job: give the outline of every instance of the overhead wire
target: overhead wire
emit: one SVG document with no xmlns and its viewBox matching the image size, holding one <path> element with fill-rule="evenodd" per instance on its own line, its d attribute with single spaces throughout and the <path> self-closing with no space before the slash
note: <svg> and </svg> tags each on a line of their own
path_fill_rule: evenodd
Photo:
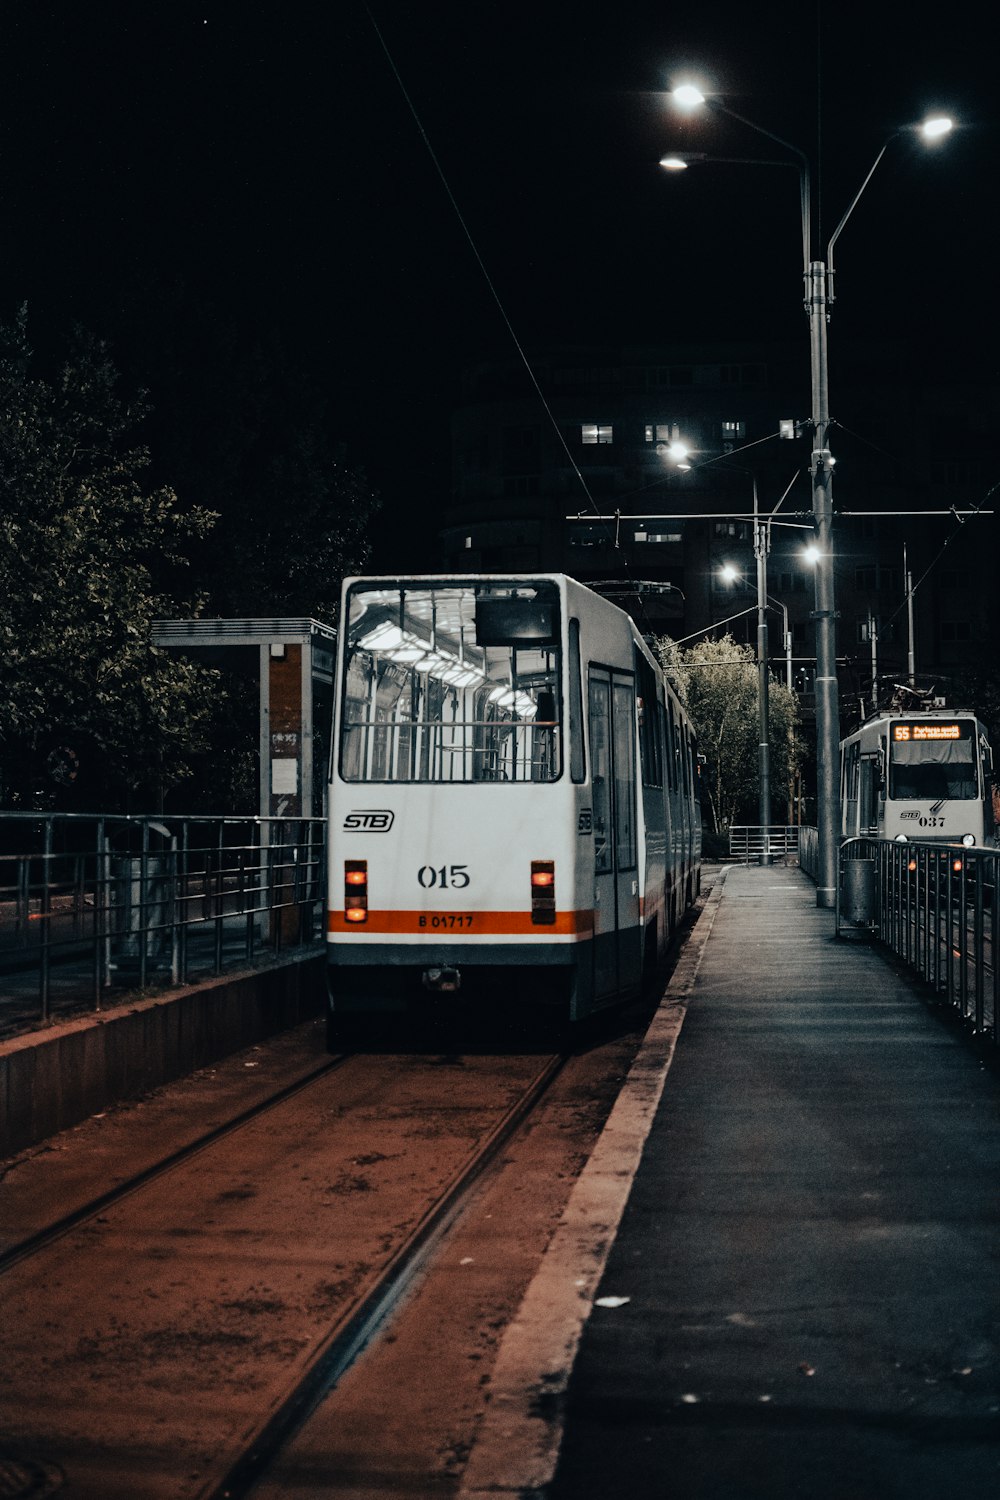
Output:
<svg viewBox="0 0 1000 1500">
<path fill-rule="evenodd" d="M 502 300 L 451 187 L 443 168 L 383 35 L 370 9 L 366 5 L 366 11 L 391 69 L 468 243 L 520 358 L 582 488 L 590 503 L 594 504 L 585 480 L 571 452 L 538 381 L 531 363 L 519 339 Z"/>
<path fill-rule="evenodd" d="M 883 624 L 883 629 L 891 624 L 906 606 L 908 599 L 912 598 L 925 580 L 941 560 L 946 550 L 969 520 L 982 513 L 988 501 L 1000 488 L 1000 480 L 988 489 L 978 505 L 972 507 L 969 515 L 960 516 L 953 509 L 956 519 L 956 524 L 915 584 L 904 592 L 904 600 Z"/>
<path fill-rule="evenodd" d="M 603 524 L 600 512 L 551 408 L 485 263 L 414 103 L 410 96 L 394 58 L 370 7 L 366 5 L 365 10 L 377 38 L 475 259 L 530 380 L 561 446 L 597 520 Z M 651 634 L 653 629 L 640 595 L 637 595 L 639 607 Z M 618 537 L 607 527 L 615 549 L 619 550 Z M 630 572 L 627 556 L 622 552 L 623 571 Z"/>
</svg>

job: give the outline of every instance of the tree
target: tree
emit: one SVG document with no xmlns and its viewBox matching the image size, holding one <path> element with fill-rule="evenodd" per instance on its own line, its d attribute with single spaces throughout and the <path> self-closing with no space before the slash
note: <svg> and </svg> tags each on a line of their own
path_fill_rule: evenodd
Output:
<svg viewBox="0 0 1000 1500">
<path fill-rule="evenodd" d="M 704 640 L 684 650 L 666 636 L 654 642 L 661 665 L 692 718 L 700 751 L 706 758 L 703 797 L 708 801 L 714 832 L 720 832 L 738 821 L 756 823 L 759 780 L 758 749 L 758 678 L 754 653 L 749 646 L 741 646 L 728 634 L 717 640 Z M 772 798 L 776 799 L 789 784 L 801 754 L 797 734 L 798 704 L 794 694 L 771 677 L 769 684 L 769 742 Z"/>
<path fill-rule="evenodd" d="M 213 674 L 159 651 L 150 638 L 152 618 L 194 612 L 199 602 L 175 594 L 191 548 L 209 532 L 215 518 L 204 508 L 183 508 L 170 488 L 145 489 L 142 481 L 150 456 L 130 439 L 146 408 L 143 398 L 125 401 L 105 345 L 79 329 L 73 334 L 60 369 L 51 381 L 36 375 L 23 307 L 11 327 L 0 328 L 0 646 L 3 662 L 3 692 L 0 696 L 0 765 L 6 805 L 50 805 L 61 783 L 73 791 L 72 801 L 110 809 L 141 787 L 168 786 L 183 779 L 211 708 Z"/>
</svg>

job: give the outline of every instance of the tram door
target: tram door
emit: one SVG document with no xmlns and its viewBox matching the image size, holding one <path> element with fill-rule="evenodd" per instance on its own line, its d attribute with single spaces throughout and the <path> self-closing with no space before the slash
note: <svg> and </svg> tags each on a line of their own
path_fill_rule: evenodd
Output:
<svg viewBox="0 0 1000 1500">
<path fill-rule="evenodd" d="M 594 995 L 596 999 L 638 984 L 641 976 L 641 929 L 639 919 L 636 808 L 635 731 L 635 689 L 633 676 L 591 667 L 589 675 L 589 721 L 591 753 L 595 863 Z"/>
</svg>

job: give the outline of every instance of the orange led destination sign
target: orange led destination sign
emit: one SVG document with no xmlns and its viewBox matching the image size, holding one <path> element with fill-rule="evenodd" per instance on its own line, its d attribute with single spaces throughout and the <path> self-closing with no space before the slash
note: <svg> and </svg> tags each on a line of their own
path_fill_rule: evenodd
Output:
<svg viewBox="0 0 1000 1500">
<path fill-rule="evenodd" d="M 893 726 L 892 737 L 894 742 L 913 741 L 930 741 L 953 740 L 962 738 L 962 727 L 957 723 L 916 723 L 914 724 L 897 724 Z"/>
</svg>

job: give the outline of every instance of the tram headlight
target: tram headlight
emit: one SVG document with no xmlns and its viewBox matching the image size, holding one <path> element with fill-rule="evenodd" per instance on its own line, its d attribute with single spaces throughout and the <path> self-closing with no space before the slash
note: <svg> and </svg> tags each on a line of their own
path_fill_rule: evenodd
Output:
<svg viewBox="0 0 1000 1500">
<path fill-rule="evenodd" d="M 894 841 L 897 842 L 904 843 L 908 841 L 907 835 L 904 833 L 900 833 L 895 836 Z"/>
<path fill-rule="evenodd" d="M 962 836 L 961 842 L 965 847 L 970 848 L 976 844 L 975 834 L 967 833 Z"/>
</svg>

